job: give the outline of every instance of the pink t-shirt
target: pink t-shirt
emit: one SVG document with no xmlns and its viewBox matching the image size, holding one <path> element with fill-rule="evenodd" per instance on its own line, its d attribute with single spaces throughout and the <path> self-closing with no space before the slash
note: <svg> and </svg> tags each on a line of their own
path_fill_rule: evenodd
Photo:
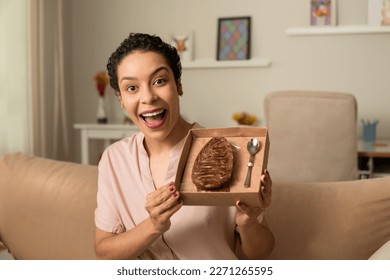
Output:
<svg viewBox="0 0 390 280">
<path fill-rule="evenodd" d="M 146 195 L 155 190 L 149 165 L 149 157 L 143 145 L 144 135 L 141 131 L 134 135 L 114 143 L 105 150 L 99 164 L 98 192 L 97 197 L 97 208 L 95 212 L 95 224 L 101 230 L 118 234 L 131 229 L 149 217 L 148 213 L 145 209 Z M 171 228 L 166 232 L 138 257 L 144 259 L 237 259 L 234 251 L 235 207 L 227 206 L 184 206 L 171 217 Z M 184 139 L 170 150 L 170 160 L 164 184 L 174 181 L 180 156 L 184 145 Z"/>
</svg>

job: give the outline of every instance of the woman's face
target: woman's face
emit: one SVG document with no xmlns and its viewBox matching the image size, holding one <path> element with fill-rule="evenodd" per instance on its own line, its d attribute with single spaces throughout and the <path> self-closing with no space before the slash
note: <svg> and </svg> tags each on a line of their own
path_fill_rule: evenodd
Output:
<svg viewBox="0 0 390 280">
<path fill-rule="evenodd" d="M 154 52 L 150 52 L 135 51 L 126 56 L 118 66 L 118 81 L 120 92 L 119 98 L 121 103 L 134 123 L 145 135 L 145 137 L 150 137 L 156 140 L 163 140 L 172 132 L 180 117 L 179 96 L 175 79 L 173 73 L 166 60 L 162 55 Z"/>
</svg>

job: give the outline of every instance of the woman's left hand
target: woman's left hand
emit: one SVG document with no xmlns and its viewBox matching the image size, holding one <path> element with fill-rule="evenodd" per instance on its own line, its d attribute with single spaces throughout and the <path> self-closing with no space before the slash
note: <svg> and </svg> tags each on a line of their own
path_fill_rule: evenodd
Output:
<svg viewBox="0 0 390 280">
<path fill-rule="evenodd" d="M 267 221 L 262 218 L 266 208 L 270 206 L 272 189 L 272 181 L 269 173 L 266 171 L 261 177 L 261 186 L 259 194 L 260 205 L 256 207 L 251 207 L 240 201 L 236 201 L 236 231 L 238 234 L 238 241 L 236 249 L 237 255 L 239 258 L 246 259 L 265 259 L 268 257 L 274 246 L 274 237 L 268 226 Z"/>
<path fill-rule="evenodd" d="M 241 226 L 249 225 L 257 221 L 258 216 L 265 212 L 265 209 L 269 207 L 271 203 L 272 187 L 272 180 L 267 170 L 265 172 L 261 177 L 261 186 L 259 195 L 260 197 L 260 207 L 250 207 L 244 203 L 240 201 L 236 201 L 236 206 L 238 210 L 236 216 L 236 225 Z"/>
</svg>

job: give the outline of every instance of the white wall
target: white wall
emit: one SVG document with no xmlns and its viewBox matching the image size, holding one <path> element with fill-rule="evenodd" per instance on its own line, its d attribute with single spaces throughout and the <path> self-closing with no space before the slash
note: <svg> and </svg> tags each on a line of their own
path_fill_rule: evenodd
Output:
<svg viewBox="0 0 390 280">
<path fill-rule="evenodd" d="M 92 78 L 96 71 L 103 69 L 109 56 L 126 36 L 131 32 L 145 32 L 157 34 L 170 41 L 170 34 L 178 30 L 193 30 L 195 35 L 195 58 L 214 58 L 216 53 L 217 21 L 219 17 L 242 16 L 252 16 L 252 57 L 262 56 L 273 60 L 270 68 L 244 69 L 211 69 L 205 70 L 185 69 L 183 73 L 184 95 L 181 102 L 183 115 L 190 121 L 197 121 L 205 126 L 231 126 L 236 124 L 231 120 L 231 113 L 244 110 L 254 114 L 263 120 L 263 100 L 266 94 L 272 91 L 286 89 L 326 90 L 352 93 L 356 96 L 359 106 L 359 118 L 378 118 L 380 122 L 378 129 L 378 138 L 390 138 L 390 114 L 387 106 L 390 102 L 390 70 L 388 66 L 390 59 L 390 34 L 340 35 L 292 37 L 285 34 L 286 27 L 307 25 L 308 0 L 285 0 L 281 1 L 267 0 L 246 0 L 238 1 L 216 0 L 110 0 L 68 0 L 71 48 L 69 57 L 71 76 L 69 87 L 72 95 L 73 122 L 95 122 L 97 95 Z M 338 0 L 338 24 L 363 24 L 367 22 L 366 12 L 367 0 Z M 119 122 L 121 116 L 118 104 L 112 96 L 110 103 L 112 119 Z M 75 159 L 79 161 L 79 134 L 75 131 L 73 142 Z"/>
</svg>

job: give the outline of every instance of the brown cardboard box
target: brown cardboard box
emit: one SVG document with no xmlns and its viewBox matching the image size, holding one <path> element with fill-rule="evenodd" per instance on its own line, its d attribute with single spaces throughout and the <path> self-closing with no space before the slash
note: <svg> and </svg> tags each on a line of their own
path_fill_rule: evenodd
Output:
<svg viewBox="0 0 390 280">
<path fill-rule="evenodd" d="M 235 205 L 236 201 L 239 200 L 251 206 L 260 206 L 260 198 L 261 176 L 266 168 L 267 164 L 269 145 L 268 132 L 267 128 L 245 127 L 234 127 L 230 128 L 196 129 L 189 130 L 179 163 L 175 182 L 176 186 L 180 186 L 180 194 L 184 205 Z M 232 176 L 232 180 L 229 186 L 220 190 L 198 191 L 191 178 L 193 165 L 196 158 L 203 146 L 213 137 L 224 136 L 234 147 L 234 164 Z M 248 168 L 249 154 L 247 150 L 247 143 L 252 138 L 257 138 L 261 143 L 261 150 L 255 155 L 250 188 L 244 187 L 244 183 L 247 173 Z"/>
</svg>

